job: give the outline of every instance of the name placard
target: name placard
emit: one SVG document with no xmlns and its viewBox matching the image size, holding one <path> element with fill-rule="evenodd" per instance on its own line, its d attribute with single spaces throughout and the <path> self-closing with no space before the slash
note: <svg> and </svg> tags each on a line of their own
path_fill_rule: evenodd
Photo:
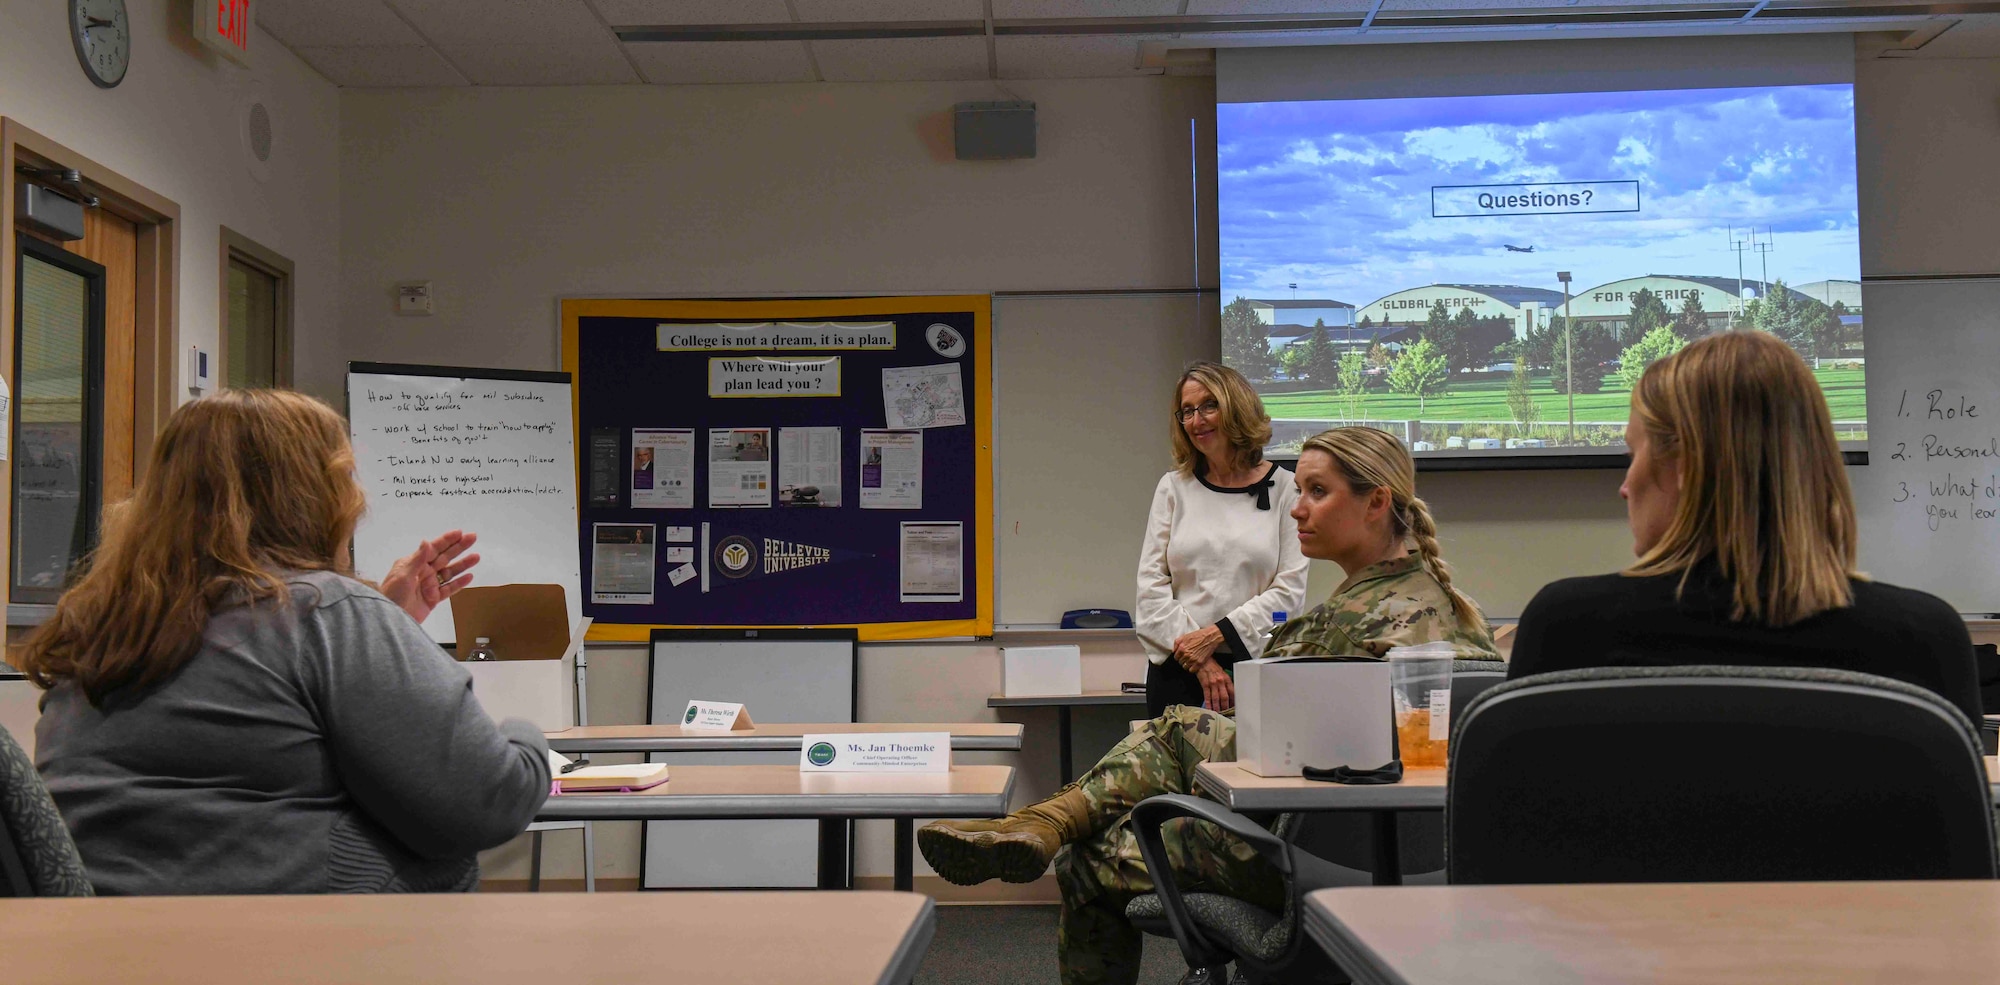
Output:
<svg viewBox="0 0 2000 985">
<path fill-rule="evenodd" d="M 932 773 L 950 772 L 950 734 L 945 732 L 923 733 L 882 733 L 808 734 L 803 737 L 800 765 L 801 772 Z"/>
<path fill-rule="evenodd" d="M 688 703 L 681 725 L 684 730 L 701 730 L 728 731 L 753 729 L 755 725 L 744 705 L 739 703 L 715 702 L 696 699 Z"/>
</svg>

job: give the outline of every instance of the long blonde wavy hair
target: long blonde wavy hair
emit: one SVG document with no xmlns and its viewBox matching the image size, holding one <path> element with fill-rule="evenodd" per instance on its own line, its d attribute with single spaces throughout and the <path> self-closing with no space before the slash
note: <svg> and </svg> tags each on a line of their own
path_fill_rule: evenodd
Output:
<svg viewBox="0 0 2000 985">
<path fill-rule="evenodd" d="M 1367 427 L 1351 426 L 1323 431 L 1305 440 L 1300 453 L 1317 450 L 1329 456 L 1354 493 L 1362 496 L 1377 488 L 1386 488 L 1391 496 L 1391 516 L 1397 535 L 1413 543 L 1427 572 L 1438 582 L 1448 596 L 1461 627 L 1482 630 L 1486 623 L 1475 602 L 1454 587 L 1450 567 L 1442 560 L 1435 521 L 1426 503 L 1415 495 L 1415 469 L 1413 460 L 1401 441 L 1384 431 Z"/>
<path fill-rule="evenodd" d="M 1704 338 L 1649 366 L 1633 391 L 1630 427 L 1643 428 L 1654 456 L 1679 464 L 1679 500 L 1664 535 L 1625 573 L 1636 576 L 1680 573 L 1683 585 L 1696 566 L 1712 561 L 1733 585 L 1732 619 L 1782 627 L 1851 603 L 1858 537 L 1854 502 L 1826 400 L 1809 368 L 1792 348 L 1767 333 L 1743 330 Z"/>
<path fill-rule="evenodd" d="M 365 507 L 342 416 L 315 398 L 283 390 L 232 389 L 183 405 L 172 414 L 156 442 L 148 472 L 128 501 L 105 509 L 102 541 L 87 559 L 79 577 L 59 600 L 52 618 L 34 631 L 25 644 L 18 668 L 42 689 L 73 680 L 94 705 L 119 687 L 151 685 L 168 677 L 196 653 L 210 616 L 221 608 L 280 599 L 287 591 L 281 571 L 326 570 L 352 575 L 348 545 Z"/>
</svg>

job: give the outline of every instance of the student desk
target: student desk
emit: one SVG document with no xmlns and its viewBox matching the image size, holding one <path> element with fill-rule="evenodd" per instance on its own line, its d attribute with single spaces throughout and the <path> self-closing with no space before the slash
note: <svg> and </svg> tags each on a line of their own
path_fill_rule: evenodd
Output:
<svg viewBox="0 0 2000 985">
<path fill-rule="evenodd" d="M 804 734 L 948 732 L 953 751 L 1020 751 L 1023 729 L 1019 723 L 841 723 L 807 724 L 763 724 L 750 729 L 729 731 L 683 729 L 679 724 L 584 726 L 544 733 L 551 750 L 563 753 L 632 753 L 722 751 L 800 751 Z"/>
<path fill-rule="evenodd" d="M 1005 815 L 1015 774 L 1011 766 L 955 765 L 948 774 L 805 773 L 795 765 L 673 765 L 667 783 L 640 792 L 572 793 L 549 796 L 535 820 L 813 819 L 819 820 L 819 887 L 838 888 L 847 885 L 848 821 L 871 818 L 984 818 Z M 913 844 L 898 842 L 893 886 L 906 892 L 913 888 Z"/>
<path fill-rule="evenodd" d="M 1418 887 L 1320 890 L 1307 895 L 1302 921 L 1306 931 L 1361 985 L 1515 985 L 1519 983 L 1588 982 L 1606 985 L 1763 985 L 1816 982 L 1894 982 L 1898 985 L 1941 985 L 1992 980 L 2000 961 L 2000 881 L 1930 881 Z"/>
<path fill-rule="evenodd" d="M 1196 783 L 1214 799 L 1239 812 L 1374 811 L 1375 885 L 1397 885 L 1401 883 L 1400 856 L 1393 811 L 1443 810 L 1446 804 L 1446 771 L 1441 769 L 1411 769 L 1400 783 L 1377 785 L 1348 785 L 1306 780 L 1300 777 L 1260 777 L 1231 762 L 1221 763 L 1204 762 L 1196 767 Z M 1993 798 L 2000 807 L 2000 758 L 1989 756 L 1984 759 Z"/>
<path fill-rule="evenodd" d="M 936 930 L 933 903 L 927 897 L 889 893 L 688 892 L 542 895 L 508 894 L 0 899 L 0 943 L 8 985 L 71 985 L 78 982 L 139 982 L 172 985 L 536 985 L 666 980 L 715 983 L 810 982 L 834 985 L 900 985 L 911 980 Z"/>
<path fill-rule="evenodd" d="M 989 708 L 1022 707 L 1055 707 L 1057 711 L 1059 734 L 1059 766 L 1063 785 L 1067 785 L 1075 778 L 1072 753 L 1072 706 L 1124 705 L 1146 705 L 1146 695 L 1142 693 L 1133 694 L 1120 691 L 1088 691 L 1073 695 L 1021 696 L 991 695 L 986 703 Z"/>
<path fill-rule="evenodd" d="M 800 751 L 804 734 L 949 732 L 952 751 L 1018 751 L 1022 746 L 1023 727 L 1017 723 L 790 723 L 760 725 L 749 729 L 729 731 L 685 729 L 678 724 L 585 726 L 544 733 L 551 750 L 562 753 L 611 753 Z M 900 816 L 893 819 L 894 853 L 898 887 L 907 888 L 913 883 L 913 872 L 906 878 L 904 870 L 913 866 L 913 817 Z M 1005 812 L 1004 805 L 994 816 Z"/>
</svg>

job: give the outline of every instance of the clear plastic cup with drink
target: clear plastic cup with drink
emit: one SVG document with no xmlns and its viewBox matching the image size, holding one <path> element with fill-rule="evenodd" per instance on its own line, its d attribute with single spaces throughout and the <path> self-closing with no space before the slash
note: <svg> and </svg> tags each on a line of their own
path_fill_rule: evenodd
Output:
<svg viewBox="0 0 2000 985">
<path fill-rule="evenodd" d="M 1448 642 L 1435 642 L 1413 646 L 1391 648 L 1386 655 L 1391 667 L 1391 687 L 1394 719 L 1400 759 L 1406 768 L 1443 768 L 1447 765 L 1450 730 L 1450 690 L 1455 648 Z"/>
</svg>

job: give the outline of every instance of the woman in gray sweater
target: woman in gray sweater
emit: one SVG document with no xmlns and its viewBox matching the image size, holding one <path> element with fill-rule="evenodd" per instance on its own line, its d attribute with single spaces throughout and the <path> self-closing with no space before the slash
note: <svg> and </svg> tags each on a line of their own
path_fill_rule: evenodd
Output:
<svg viewBox="0 0 2000 985">
<path fill-rule="evenodd" d="M 341 416 L 316 399 L 285 391 L 236 389 L 187 404 L 175 411 L 157 442 L 149 470 L 130 499 L 105 511 L 102 541 L 52 617 L 27 642 L 19 667 L 46 692 L 37 731 L 37 763 L 100 894 L 270 893 L 463 891 L 477 883 L 476 853 L 520 834 L 549 791 L 545 740 L 529 722 L 492 723 L 472 695 L 469 675 L 418 626 L 433 608 L 470 581 L 472 535 L 450 532 L 398 562 L 377 588 L 354 579 L 348 543 L 365 506 Z"/>
</svg>

